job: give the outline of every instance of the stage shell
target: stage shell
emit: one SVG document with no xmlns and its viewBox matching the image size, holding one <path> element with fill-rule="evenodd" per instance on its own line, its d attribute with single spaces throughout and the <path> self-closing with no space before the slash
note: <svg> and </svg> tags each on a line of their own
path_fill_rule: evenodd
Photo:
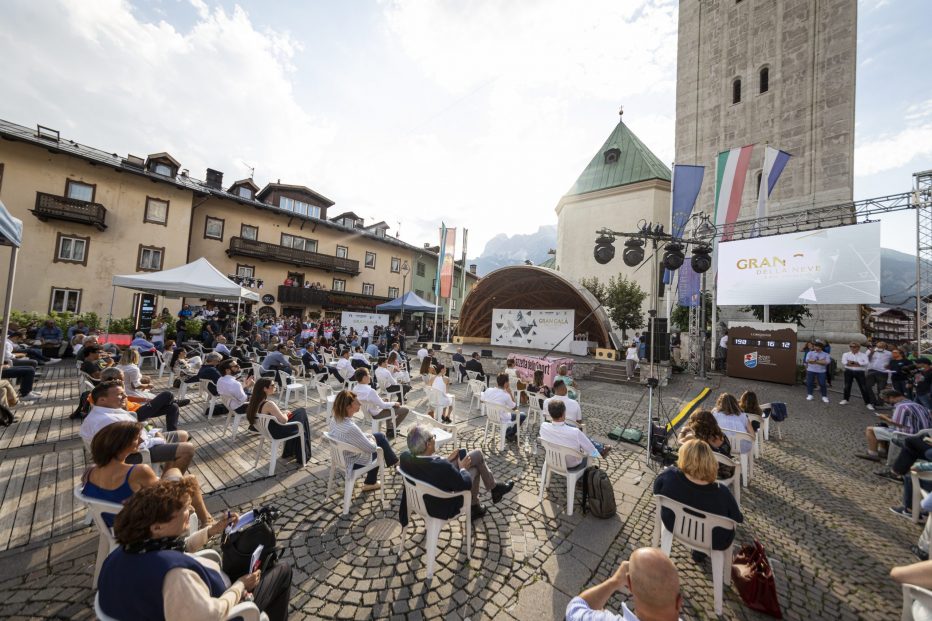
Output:
<svg viewBox="0 0 932 621">
<path fill-rule="evenodd" d="M 599 347 L 616 348 L 620 345 L 614 342 L 610 321 L 605 311 L 589 291 L 577 283 L 561 275 L 558 271 L 538 266 L 521 265 L 500 268 L 481 278 L 466 299 L 461 310 L 458 328 L 458 335 L 468 339 L 491 339 L 492 312 L 494 308 L 509 309 L 571 309 L 575 310 L 576 332 L 588 332 L 590 341 L 596 341 Z"/>
</svg>

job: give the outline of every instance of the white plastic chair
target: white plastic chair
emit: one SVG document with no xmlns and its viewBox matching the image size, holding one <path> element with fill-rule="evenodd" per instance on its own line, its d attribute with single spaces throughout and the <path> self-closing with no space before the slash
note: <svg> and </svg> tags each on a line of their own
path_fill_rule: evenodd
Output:
<svg viewBox="0 0 932 621">
<path fill-rule="evenodd" d="M 109 554 L 118 545 L 111 529 L 105 522 L 103 517 L 104 513 L 115 515 L 122 511 L 123 505 L 97 499 L 84 495 L 82 489 L 84 484 L 78 484 L 74 491 L 75 498 L 87 507 L 88 514 L 98 530 L 99 534 L 98 548 L 92 584 L 92 588 L 97 588 L 98 577 L 104 560 Z"/>
<path fill-rule="evenodd" d="M 932 591 L 914 585 L 906 584 L 902 584 L 903 601 L 903 605 L 901 617 L 901 621 L 913 621 L 916 619 L 928 619 L 930 610 L 932 612 Z"/>
<path fill-rule="evenodd" d="M 232 400 L 232 396 L 220 394 L 219 398 L 221 402 L 227 410 L 227 416 L 224 428 L 224 435 L 229 431 L 232 438 L 235 439 L 238 433 L 239 426 L 242 420 L 247 417 L 245 413 L 237 413 L 231 404 Z"/>
<path fill-rule="evenodd" d="M 482 382 L 479 378 L 480 373 L 476 371 L 471 371 L 467 370 L 466 372 L 468 380 L 474 380 Z M 485 382 L 483 382 L 483 386 L 486 386 Z"/>
<path fill-rule="evenodd" d="M 327 418 L 329 420 L 332 411 L 332 407 L 335 396 L 334 389 L 328 384 L 324 382 L 316 382 L 315 387 L 318 397 L 317 397 L 319 408 L 319 412 L 326 408 Z"/>
<path fill-rule="evenodd" d="M 462 376 L 463 378 L 464 363 L 452 361 L 452 369 L 454 373 L 454 383 L 463 383 Z"/>
<path fill-rule="evenodd" d="M 763 422 L 762 426 L 764 439 L 769 441 L 770 429 L 772 419 L 772 415 L 768 411 L 772 409 L 772 403 L 765 403 L 760 406 L 765 415 L 763 418 Z M 782 432 L 782 423 L 773 420 L 773 425 L 781 440 L 783 439 Z"/>
<path fill-rule="evenodd" d="M 198 382 L 200 394 L 204 395 L 207 400 L 208 416 L 208 420 L 212 419 L 215 407 L 220 401 L 219 396 L 215 396 L 210 390 L 210 386 L 213 386 L 215 392 L 216 390 L 216 383 L 210 380 L 201 379 Z"/>
<path fill-rule="evenodd" d="M 420 413 L 413 410 L 409 410 L 409 417 L 413 417 L 415 424 L 422 424 L 431 427 L 435 441 L 435 449 L 438 454 L 442 446 L 448 442 L 452 442 L 453 446 L 457 446 L 457 426 L 454 424 L 447 424 L 424 413 Z"/>
<path fill-rule="evenodd" d="M 730 487 L 737 504 L 740 506 L 740 494 L 741 464 L 740 460 L 735 460 L 713 450 L 713 454 L 718 463 L 734 467 L 734 473 L 730 478 L 724 479 L 718 479 L 718 483 L 727 487 Z"/>
<path fill-rule="evenodd" d="M 266 414 L 258 414 L 256 418 L 256 426 L 260 434 L 254 467 L 257 468 L 261 455 L 264 444 L 268 440 L 270 443 L 270 455 L 269 476 L 273 476 L 275 472 L 275 467 L 279 454 L 278 446 L 289 440 L 295 438 L 300 438 L 301 449 L 304 463 L 308 462 L 305 450 L 304 429 L 302 424 L 296 421 L 284 424 L 292 427 L 297 431 L 295 433 L 286 437 L 278 439 L 271 436 L 269 429 L 269 423 L 273 421 L 277 422 L 273 416 Z"/>
<path fill-rule="evenodd" d="M 161 363 L 159 367 L 159 372 L 158 377 L 161 379 L 167 368 L 169 375 L 169 384 L 172 384 L 174 379 L 173 375 L 174 375 L 173 371 L 170 366 L 171 360 L 173 356 L 173 351 L 166 351 L 161 353 Z"/>
<path fill-rule="evenodd" d="M 930 492 L 926 492 L 921 486 L 921 481 L 932 481 L 932 471 L 916 471 L 910 470 L 909 476 L 911 477 L 912 487 L 912 496 L 911 509 L 913 522 L 917 524 L 920 522 L 920 515 L 922 511 L 921 507 L 921 503 L 924 498 L 928 496 Z"/>
<path fill-rule="evenodd" d="M 674 538 L 691 550 L 699 551 L 710 556 L 712 565 L 714 600 L 714 610 L 716 615 L 722 615 L 723 595 L 723 587 L 731 583 L 732 545 L 725 550 L 712 550 L 712 537 L 713 529 L 735 530 L 737 525 L 735 521 L 725 517 L 700 511 L 661 495 L 654 495 L 655 509 L 655 525 L 653 537 L 653 547 L 658 545 L 669 557 Z M 675 518 L 673 532 L 667 530 L 661 521 L 661 509 L 668 509 L 674 513 Z"/>
<path fill-rule="evenodd" d="M 416 479 L 405 473 L 399 467 L 399 472 L 403 479 L 406 495 L 409 525 L 416 514 L 425 520 L 426 532 L 425 538 L 427 579 L 429 580 L 433 577 L 440 531 L 445 524 L 463 517 L 465 524 L 465 535 L 467 556 L 471 558 L 471 502 L 472 498 L 471 489 L 459 492 L 446 492 Z M 463 503 L 458 513 L 450 519 L 442 519 L 429 516 L 424 498 L 427 494 L 433 498 L 443 499 L 462 498 Z M 401 534 L 398 551 L 399 556 L 403 552 L 408 528 L 404 527 Z"/>
<path fill-rule="evenodd" d="M 488 442 L 490 431 L 494 430 L 497 431 L 498 441 L 498 447 L 500 451 L 504 451 L 507 430 L 512 424 L 517 424 L 517 443 L 520 448 L 521 444 L 521 429 L 520 416 L 517 415 L 514 422 L 503 422 L 501 418 L 501 414 L 507 414 L 509 417 L 513 412 L 508 408 L 498 404 L 482 402 L 482 406 L 486 419 L 485 428 L 483 438 L 483 443 Z"/>
<path fill-rule="evenodd" d="M 455 423 L 455 394 L 445 393 L 432 387 L 427 384 L 426 389 L 428 403 L 439 418 L 442 410 L 449 408 L 450 417 Z M 447 406 L 441 405 L 447 399 L 451 403 Z"/>
<path fill-rule="evenodd" d="M 350 458 L 355 454 L 361 454 L 371 458 L 371 452 L 354 446 L 338 440 L 326 432 L 322 435 L 329 445 L 331 456 L 331 463 L 326 496 L 330 497 L 333 481 L 338 471 L 344 478 L 344 493 L 342 509 L 342 515 L 348 515 L 355 480 L 360 478 L 374 468 L 378 468 L 381 485 L 379 489 L 379 496 L 384 509 L 385 504 L 384 493 L 384 475 L 385 469 L 384 456 L 381 447 L 376 448 L 377 457 L 367 465 L 354 470 L 354 463 Z"/>
<path fill-rule="evenodd" d="M 233 607 L 226 618 L 227 620 L 236 619 L 241 619 L 244 621 L 268 621 L 268 616 L 264 613 L 260 612 L 256 604 L 251 602 L 241 602 Z M 100 607 L 99 600 L 99 591 L 95 595 L 94 607 L 95 614 L 100 621 L 117 621 L 115 618 L 107 616 Z M 194 556 L 207 556 L 196 552 Z M 208 552 L 215 552 L 211 550 Z"/>
<path fill-rule="evenodd" d="M 739 454 L 743 486 L 748 488 L 754 464 L 754 453 L 753 444 L 755 439 L 754 436 L 746 432 L 722 429 L 723 433 L 728 437 L 731 444 L 733 454 Z M 741 452 L 742 442 L 748 442 L 752 445 L 748 451 Z"/>
<path fill-rule="evenodd" d="M 758 427 L 755 433 L 756 436 L 753 449 L 755 459 L 760 458 L 763 450 L 764 430 L 764 419 L 761 415 L 753 414 L 747 414 L 749 421 L 758 423 Z"/>
<path fill-rule="evenodd" d="M 572 469 L 567 466 L 566 457 L 571 456 L 578 457 L 583 464 L 588 456 L 584 453 L 575 449 L 539 439 L 545 453 L 545 458 L 541 473 L 541 482 L 538 501 L 542 503 L 545 490 L 549 485 L 551 474 L 555 474 L 565 477 L 567 488 L 566 494 L 567 502 L 567 515 L 572 516 L 574 511 L 575 491 L 577 482 L 584 474 L 585 468 L 581 466 Z"/>
<path fill-rule="evenodd" d="M 292 393 L 300 394 L 302 390 L 304 394 L 304 404 L 306 407 L 308 398 L 307 391 L 307 384 L 302 382 L 292 381 L 293 376 L 285 371 L 279 369 L 278 374 L 282 384 L 281 389 L 281 401 L 282 405 L 286 405 L 290 403 Z"/>
</svg>

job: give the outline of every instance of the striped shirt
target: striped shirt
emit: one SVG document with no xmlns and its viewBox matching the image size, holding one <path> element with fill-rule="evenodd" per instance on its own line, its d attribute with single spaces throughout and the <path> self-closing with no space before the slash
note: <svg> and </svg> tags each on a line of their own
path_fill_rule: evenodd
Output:
<svg viewBox="0 0 932 621">
<path fill-rule="evenodd" d="M 932 427 L 932 421 L 928 410 L 920 404 L 908 399 L 902 399 L 894 405 L 894 411 L 891 418 L 894 423 L 901 427 L 905 427 L 910 434 L 915 434 L 924 429 Z"/>
<path fill-rule="evenodd" d="M 365 435 L 353 421 L 349 418 L 339 421 L 335 416 L 330 420 L 329 427 L 330 434 L 334 439 L 369 452 L 362 454 L 345 452 L 344 457 L 348 463 L 367 465 L 372 462 L 371 453 L 376 452 L 377 445 Z"/>
</svg>

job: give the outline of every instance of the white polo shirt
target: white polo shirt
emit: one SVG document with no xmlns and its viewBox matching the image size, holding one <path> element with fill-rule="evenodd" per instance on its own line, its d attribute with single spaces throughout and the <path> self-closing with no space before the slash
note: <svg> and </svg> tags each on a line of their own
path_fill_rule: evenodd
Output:
<svg viewBox="0 0 932 621">
<path fill-rule="evenodd" d="M 569 421 L 576 422 L 582 421 L 581 408 L 578 402 L 566 396 L 555 395 L 545 400 L 542 406 L 543 411 L 549 414 L 548 406 L 551 401 L 558 400 L 563 402 L 566 408 L 565 419 Z"/>
<path fill-rule="evenodd" d="M 482 402 L 495 404 L 505 407 L 509 411 L 500 411 L 500 417 L 502 422 L 510 423 L 512 419 L 510 410 L 517 407 L 511 395 L 511 394 L 497 387 L 487 389 L 481 393 L 480 399 Z"/>
<path fill-rule="evenodd" d="M 370 385 L 359 383 L 354 390 L 361 405 L 370 416 L 378 415 L 383 409 L 392 409 L 393 404 L 382 400 L 378 394 Z"/>
<path fill-rule="evenodd" d="M 541 423 L 540 434 L 541 439 L 562 446 L 574 449 L 593 457 L 600 455 L 595 447 L 585 434 L 579 429 L 561 422 L 545 423 Z M 571 468 L 580 464 L 582 460 L 574 456 L 567 456 L 566 461 L 567 466 Z"/>
</svg>

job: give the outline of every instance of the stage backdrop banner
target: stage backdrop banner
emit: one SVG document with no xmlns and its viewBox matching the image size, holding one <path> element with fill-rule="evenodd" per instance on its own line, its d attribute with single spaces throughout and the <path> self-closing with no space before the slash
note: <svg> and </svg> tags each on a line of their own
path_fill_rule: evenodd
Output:
<svg viewBox="0 0 932 621">
<path fill-rule="evenodd" d="M 720 243 L 717 249 L 717 305 L 809 304 L 875 304 L 880 302 L 880 222 L 876 222 Z"/>
<path fill-rule="evenodd" d="M 376 325 L 384 327 L 388 326 L 389 322 L 389 315 L 368 313 L 352 312 L 343 311 L 341 317 L 341 330 L 348 334 L 351 327 L 361 334 L 364 327 L 368 328 L 370 337 Z"/>
<path fill-rule="evenodd" d="M 575 314 L 574 309 L 543 310 L 509 309 L 492 309 L 491 346 L 514 347 L 549 350 L 555 346 L 557 351 L 569 352 L 573 336 Z"/>
</svg>

